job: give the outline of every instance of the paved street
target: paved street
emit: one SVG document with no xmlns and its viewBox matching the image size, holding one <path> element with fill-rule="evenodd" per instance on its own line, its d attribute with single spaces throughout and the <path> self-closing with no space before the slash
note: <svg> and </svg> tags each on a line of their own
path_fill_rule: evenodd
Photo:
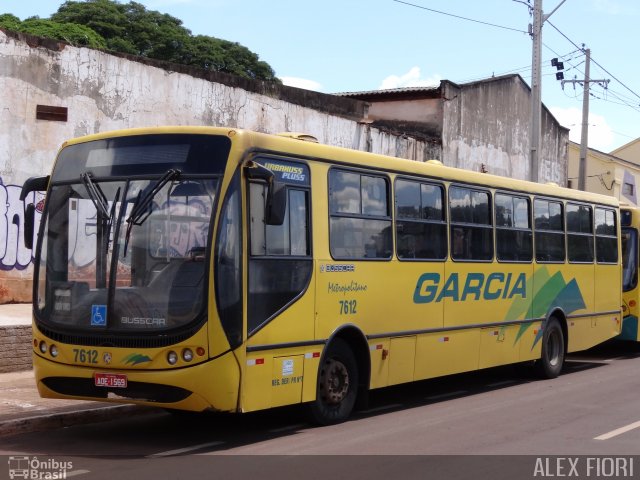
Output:
<svg viewBox="0 0 640 480">
<path fill-rule="evenodd" d="M 72 455 L 79 469 L 90 478 L 110 478 L 107 473 L 137 474 L 139 478 L 153 478 L 152 460 L 164 459 L 162 465 L 174 472 L 203 463 L 202 457 L 217 455 L 408 455 L 638 455 L 640 451 L 640 412 L 637 399 L 640 392 L 640 347 L 632 344 L 610 344 L 570 358 L 563 374 L 556 380 L 540 381 L 524 377 L 511 366 L 385 389 L 373 393 L 368 410 L 357 413 L 351 421 L 335 426 L 315 428 L 308 424 L 300 408 L 289 408 L 244 415 L 174 415 L 157 410 L 110 421 L 0 438 L 0 455 L 46 455 L 56 459 Z"/>
</svg>

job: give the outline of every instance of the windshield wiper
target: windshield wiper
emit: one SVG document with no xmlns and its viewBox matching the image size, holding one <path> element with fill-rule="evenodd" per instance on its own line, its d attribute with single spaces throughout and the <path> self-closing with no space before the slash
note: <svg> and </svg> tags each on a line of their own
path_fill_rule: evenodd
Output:
<svg viewBox="0 0 640 480">
<path fill-rule="evenodd" d="M 131 212 L 126 220 L 127 226 L 125 237 L 123 257 L 126 257 L 127 248 L 131 232 L 133 225 L 141 225 L 151 212 L 147 213 L 147 210 L 152 201 L 159 191 L 169 182 L 179 177 L 181 173 L 180 170 L 174 169 L 169 169 L 146 194 L 142 197 L 142 190 L 138 195 Z"/>
<path fill-rule="evenodd" d="M 108 203 L 106 197 L 98 184 L 94 183 L 91 173 L 87 172 L 80 175 L 82 181 L 89 197 L 90 198 L 99 214 L 104 218 L 110 221 L 111 219 L 108 207 Z"/>
</svg>

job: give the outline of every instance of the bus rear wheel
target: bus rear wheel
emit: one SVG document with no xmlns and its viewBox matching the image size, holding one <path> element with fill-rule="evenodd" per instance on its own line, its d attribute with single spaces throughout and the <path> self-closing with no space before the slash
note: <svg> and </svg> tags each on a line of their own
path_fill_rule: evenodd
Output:
<svg viewBox="0 0 640 480">
<path fill-rule="evenodd" d="M 556 378 L 561 372 L 565 359 L 566 355 L 563 330 L 557 318 L 551 316 L 545 326 L 542 341 L 542 347 L 541 358 L 535 363 L 536 372 L 539 377 L 547 379 Z"/>
<path fill-rule="evenodd" d="M 345 421 L 351 413 L 356 402 L 358 383 L 358 371 L 356 359 L 351 349 L 346 342 L 341 339 L 334 339 L 329 346 L 322 363 L 319 367 L 316 400 L 310 404 L 310 413 L 312 421 L 320 425 L 327 425 L 339 423 Z"/>
</svg>

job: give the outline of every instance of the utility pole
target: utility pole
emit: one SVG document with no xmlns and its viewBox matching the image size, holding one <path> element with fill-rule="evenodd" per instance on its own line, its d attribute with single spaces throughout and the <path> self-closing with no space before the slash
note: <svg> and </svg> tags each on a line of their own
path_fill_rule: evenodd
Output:
<svg viewBox="0 0 640 480">
<path fill-rule="evenodd" d="M 564 0 L 548 15 L 544 14 L 542 8 L 542 0 L 534 0 L 533 15 L 533 25 L 530 24 L 529 29 L 532 39 L 532 69 L 531 92 L 531 114 L 530 137 L 530 179 L 535 182 L 539 181 L 539 164 L 541 153 L 541 50 L 542 27 L 544 23 L 566 0 Z"/>
<path fill-rule="evenodd" d="M 593 80 L 590 79 L 590 49 L 585 49 L 585 77 L 583 82 L 578 80 L 562 80 L 561 84 L 564 89 L 564 83 L 572 83 L 575 87 L 575 83 L 583 83 L 582 123 L 578 181 L 578 189 L 582 191 L 586 190 L 586 160 L 588 144 L 588 125 L 589 103 L 589 86 L 591 82 L 609 84 L 609 79 Z"/>
<path fill-rule="evenodd" d="M 541 144 L 540 126 L 541 122 L 541 55 L 542 5 L 542 0 L 535 0 L 533 11 L 533 24 L 531 32 L 532 38 L 532 69 L 531 92 L 531 112 L 530 135 L 530 178 L 532 182 L 537 182 L 539 178 L 539 155 Z"/>
</svg>

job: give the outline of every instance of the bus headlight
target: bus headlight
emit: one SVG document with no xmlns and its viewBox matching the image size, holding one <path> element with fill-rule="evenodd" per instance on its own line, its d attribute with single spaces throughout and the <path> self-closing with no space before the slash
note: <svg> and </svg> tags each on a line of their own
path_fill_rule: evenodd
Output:
<svg viewBox="0 0 640 480">
<path fill-rule="evenodd" d="M 45 354 L 47 351 L 47 345 L 45 341 L 41 341 L 39 344 L 39 349 L 41 353 Z"/>
<path fill-rule="evenodd" d="M 191 362 L 193 359 L 193 353 L 189 348 L 185 348 L 182 352 L 182 357 L 185 362 Z"/>
<path fill-rule="evenodd" d="M 176 364 L 178 359 L 178 355 L 173 351 L 170 351 L 167 355 L 167 360 L 170 365 L 174 365 Z"/>
<path fill-rule="evenodd" d="M 58 350 L 56 346 L 55 345 L 51 345 L 49 349 L 49 352 L 52 357 L 56 358 L 58 355 Z"/>
</svg>

